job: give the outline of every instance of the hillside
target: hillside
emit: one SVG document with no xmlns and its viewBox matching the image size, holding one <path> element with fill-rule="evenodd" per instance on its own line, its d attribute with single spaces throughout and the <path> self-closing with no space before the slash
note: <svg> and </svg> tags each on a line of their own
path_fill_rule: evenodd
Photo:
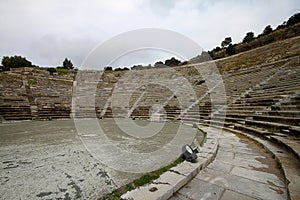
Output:
<svg viewBox="0 0 300 200">
<path fill-rule="evenodd" d="M 223 48 L 217 51 L 216 49 L 211 51 L 210 54 L 214 60 L 221 58 L 227 57 L 233 54 L 237 54 L 243 52 L 264 46 L 265 46 L 272 43 L 277 42 L 291 38 L 295 37 L 300 35 L 300 23 L 296 23 L 296 24 L 276 30 L 266 35 L 264 35 L 254 38 L 252 41 L 248 42 L 241 42 L 237 44 L 233 44 L 231 47 L 231 52 L 227 52 L 229 47 L 225 48 Z"/>
<path fill-rule="evenodd" d="M 295 56 L 299 56 L 300 52 L 300 36 L 295 37 L 291 38 L 285 40 L 276 42 L 244 52 L 228 57 L 220 59 L 214 61 L 221 71 L 224 72 L 230 70 L 236 70 L 240 68 L 243 68 L 272 62 L 277 61 Z"/>
</svg>

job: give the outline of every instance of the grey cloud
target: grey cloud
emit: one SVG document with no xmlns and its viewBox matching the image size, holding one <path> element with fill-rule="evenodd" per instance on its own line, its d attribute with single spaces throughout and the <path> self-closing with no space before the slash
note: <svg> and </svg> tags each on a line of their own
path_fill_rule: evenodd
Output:
<svg viewBox="0 0 300 200">
<path fill-rule="evenodd" d="M 300 0 L 267 0 L 263 1 L 255 0 L 250 1 L 222 0 L 203 0 L 199 1 L 191 0 L 168 0 L 164 1 L 156 0 L 124 0 L 120 1 L 92 0 L 87 1 L 71 0 L 60 1 L 56 0 L 45 0 L 41 1 L 31 0 L 14 0 L 6 1 L 2 0 L 0 4 L 0 56 L 19 54 L 28 57 L 34 64 L 49 66 L 57 66 L 65 56 L 70 58 L 76 66 L 80 65 L 87 53 L 100 43 L 123 32 L 141 28 L 160 28 L 172 30 L 185 35 L 199 44 L 206 50 L 210 50 L 220 44 L 226 36 L 231 36 L 234 42 L 240 42 L 247 31 L 254 31 L 256 35 L 261 32 L 266 25 L 270 24 L 274 28 L 300 9 Z M 136 56 L 136 63 L 147 62 L 151 59 L 156 60 L 155 54 L 149 54 L 149 59 L 142 56 Z"/>
<path fill-rule="evenodd" d="M 78 67 L 80 66 L 84 59 L 95 46 L 95 42 L 89 38 L 82 38 L 74 39 L 63 37 L 58 37 L 47 35 L 39 39 L 32 41 L 31 45 L 32 54 L 39 58 L 41 66 L 47 66 L 47 63 L 51 63 L 52 65 L 57 66 L 61 65 L 64 58 L 67 57 L 72 60 L 73 64 Z"/>
</svg>

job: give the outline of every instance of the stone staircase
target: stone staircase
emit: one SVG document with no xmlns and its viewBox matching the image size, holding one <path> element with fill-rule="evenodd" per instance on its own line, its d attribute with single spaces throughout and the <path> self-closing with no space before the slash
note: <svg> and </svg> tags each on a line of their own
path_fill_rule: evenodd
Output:
<svg viewBox="0 0 300 200">
<path fill-rule="evenodd" d="M 72 77 L 57 76 L 55 77 L 51 75 L 46 71 L 32 68 L 18 68 L 11 71 L 1 73 L 1 83 L 0 88 L 1 92 L 0 101 L 0 115 L 5 120 L 26 120 L 37 119 L 39 120 L 61 118 L 69 118 L 71 111 L 71 97 L 73 81 Z"/>
<path fill-rule="evenodd" d="M 254 86 L 247 94 L 242 96 L 227 106 L 226 110 L 221 110 L 213 115 L 213 122 L 209 119 L 203 121 L 203 124 L 212 124 L 217 127 L 222 123 L 218 123 L 219 118 L 221 122 L 225 117 L 224 127 L 219 127 L 227 130 L 248 135 L 252 137 L 258 137 L 261 142 L 264 143 L 270 142 L 279 145 L 280 152 L 291 153 L 294 155 L 277 155 L 278 153 L 274 153 L 284 169 L 287 179 L 287 183 L 290 193 L 292 199 L 297 199 L 300 193 L 294 190 L 299 186 L 300 174 L 295 171 L 295 169 L 300 167 L 300 97 L 299 93 L 300 89 L 300 81 L 299 77 L 300 71 L 299 62 L 298 58 L 295 58 L 282 65 L 276 72 L 267 79 L 259 84 Z M 290 157 L 290 159 L 285 159 L 286 157 Z"/>
<path fill-rule="evenodd" d="M 32 118 L 30 104 L 26 91 L 22 75 L 18 74 L 1 74 L 1 78 L 0 91 L 1 91 L 0 95 L 0 115 L 3 121 L 4 120 L 31 120 Z"/>
</svg>

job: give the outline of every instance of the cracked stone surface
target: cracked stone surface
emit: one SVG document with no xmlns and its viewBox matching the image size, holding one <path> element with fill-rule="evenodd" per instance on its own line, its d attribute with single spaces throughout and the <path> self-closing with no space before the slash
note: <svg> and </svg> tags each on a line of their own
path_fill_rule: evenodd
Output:
<svg viewBox="0 0 300 200">
<path fill-rule="evenodd" d="M 79 138 L 72 120 L 59 120 L 57 121 L 28 121 L 0 124 L 0 191 L 0 199 L 96 199 L 109 192 L 141 176 L 141 174 L 123 172 L 115 170 L 103 164 L 89 153 Z M 109 118 L 101 121 L 103 127 L 107 129 L 107 133 L 112 141 L 122 148 L 134 151 L 144 150 L 148 152 L 154 149 L 160 148 L 172 138 L 173 134 L 164 134 L 153 139 L 141 140 L 137 140 L 124 134 L 111 127 Z M 178 125 L 170 122 L 165 128 L 165 132 L 172 132 Z M 163 154 L 160 160 L 150 161 L 159 166 L 170 164 L 165 162 Z M 142 125 L 148 122 L 136 122 Z"/>
<path fill-rule="evenodd" d="M 187 199 L 191 200 L 202 199 L 222 199 L 220 200 L 235 199 L 287 199 L 286 187 L 284 183 L 284 177 L 270 153 L 252 141 L 248 140 L 247 138 L 226 132 L 223 132 L 220 137 L 219 142 L 219 149 L 215 159 L 207 168 L 203 170 L 191 181 L 173 195 L 169 200 L 178 200 Z"/>
</svg>

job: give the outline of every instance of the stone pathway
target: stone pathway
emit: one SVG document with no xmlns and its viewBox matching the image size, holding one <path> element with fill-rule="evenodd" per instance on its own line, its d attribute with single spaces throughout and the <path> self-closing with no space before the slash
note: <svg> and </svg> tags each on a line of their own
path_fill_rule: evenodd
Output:
<svg viewBox="0 0 300 200">
<path fill-rule="evenodd" d="M 275 160 L 270 153 L 254 142 L 247 139 L 241 136 L 226 132 L 223 132 L 220 137 L 219 142 L 219 149 L 215 160 L 205 169 L 200 172 L 196 177 L 173 195 L 169 200 L 179 200 L 190 199 L 188 200 L 211 199 L 231 200 L 240 199 L 268 199 L 272 200 L 279 199 L 287 199 L 286 187 L 284 182 L 284 178 Z"/>
</svg>

